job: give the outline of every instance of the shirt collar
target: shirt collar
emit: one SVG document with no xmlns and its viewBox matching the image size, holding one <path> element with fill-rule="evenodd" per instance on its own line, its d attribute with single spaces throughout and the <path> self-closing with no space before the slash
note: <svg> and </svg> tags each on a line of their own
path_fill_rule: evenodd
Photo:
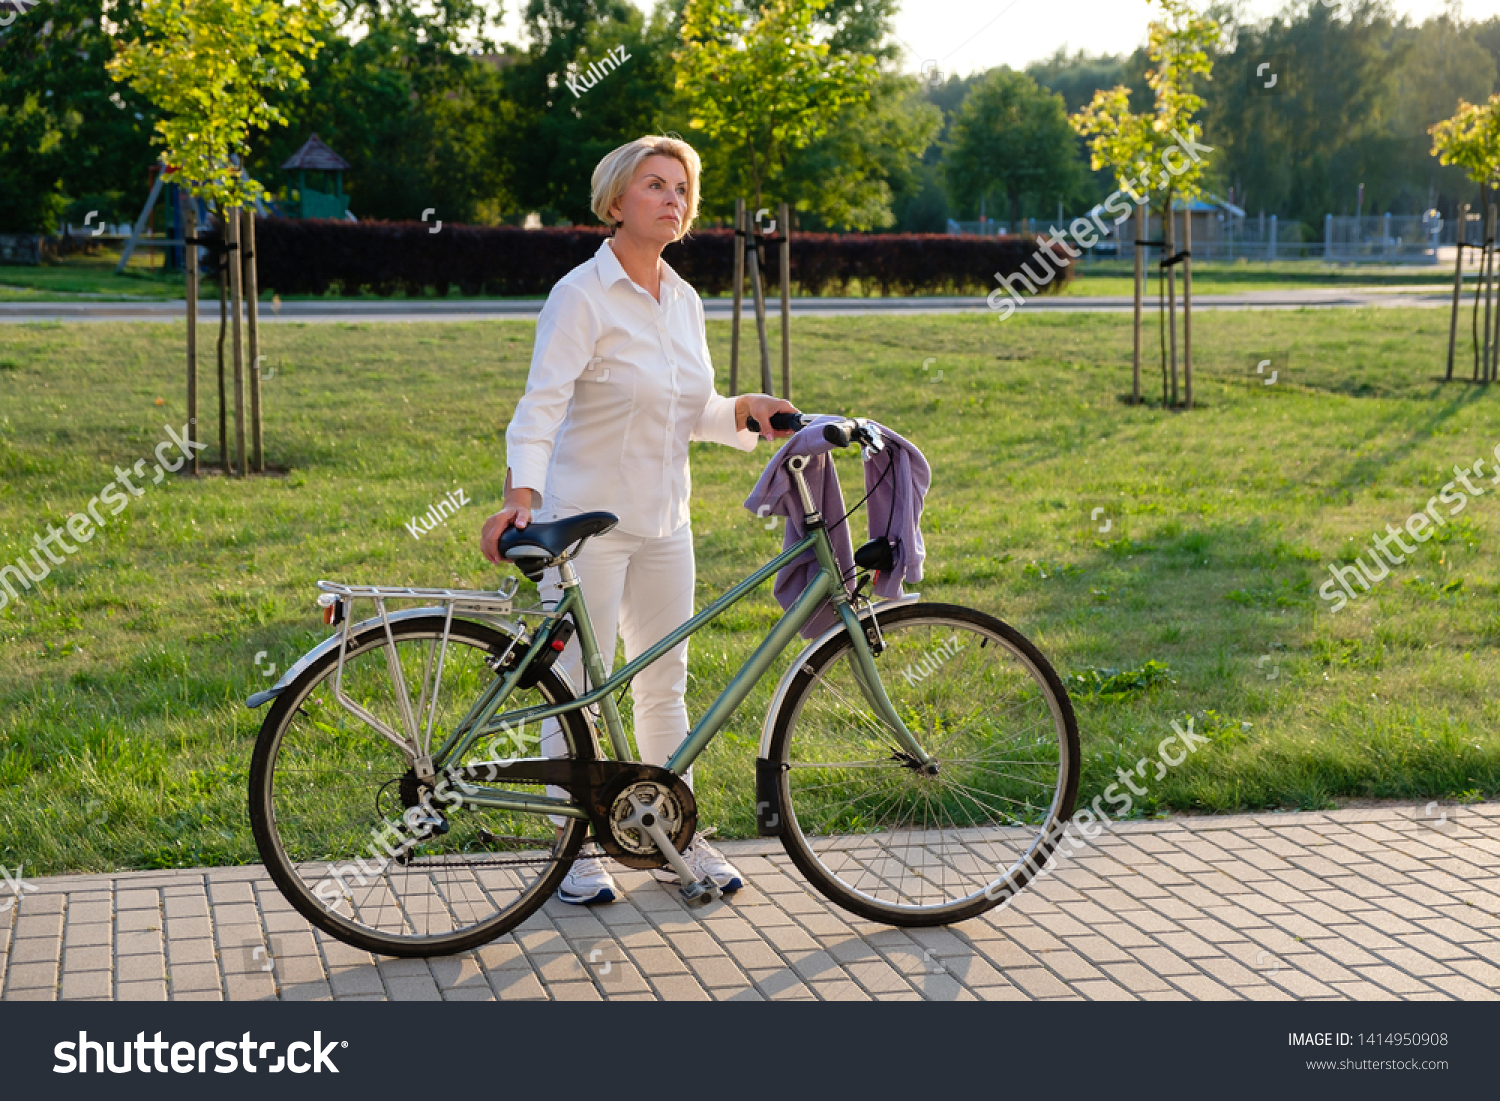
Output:
<svg viewBox="0 0 1500 1101">
<path fill-rule="evenodd" d="M 615 254 L 611 245 L 611 238 L 607 237 L 602 241 L 596 256 L 601 283 L 606 290 L 612 288 L 616 282 L 624 280 L 634 286 L 634 282 L 626 272 Z M 675 271 L 663 259 L 661 266 L 663 290 L 669 290 L 670 294 L 663 297 L 662 306 L 679 297 L 682 281 Z"/>
</svg>

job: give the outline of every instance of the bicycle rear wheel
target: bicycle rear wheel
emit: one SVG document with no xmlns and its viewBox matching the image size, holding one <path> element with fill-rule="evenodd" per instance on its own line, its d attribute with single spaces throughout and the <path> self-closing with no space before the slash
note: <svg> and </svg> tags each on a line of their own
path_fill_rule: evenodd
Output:
<svg viewBox="0 0 1500 1101">
<path fill-rule="evenodd" d="M 420 957 L 462 952 L 508 932 L 541 906 L 565 876 L 589 828 L 585 820 L 566 817 L 560 834 L 546 813 L 489 809 L 441 800 L 417 779 L 404 752 L 368 723 L 335 699 L 336 650 L 309 666 L 276 700 L 256 743 L 250 772 L 250 810 L 257 846 L 271 876 L 295 908 L 320 929 L 361 949 L 393 956 Z M 444 618 L 432 615 L 391 623 L 396 659 L 412 707 L 427 723 L 423 700 L 433 709 L 433 747 L 458 725 L 496 675 L 485 660 L 505 652 L 511 637 L 484 625 L 454 620 L 443 651 Z M 349 640 L 341 691 L 396 733 L 405 731 L 386 632 L 377 626 Z M 540 723 L 473 746 L 462 764 L 539 756 Z M 507 710 L 573 698 L 555 671 L 547 671 L 532 689 L 517 689 L 506 701 Z M 593 740 L 580 712 L 559 715 L 569 756 L 593 759 Z M 505 782 L 505 792 L 543 795 L 543 785 Z"/>
<path fill-rule="evenodd" d="M 1012 628 L 986 613 L 951 605 L 911 603 L 875 613 L 887 647 L 875 660 L 885 691 L 908 728 L 939 766 L 928 775 L 898 744 L 865 698 L 854 675 L 852 640 L 843 629 L 803 660 L 774 719 L 768 759 L 778 765 L 782 839 L 790 857 L 807 878 L 832 901 L 868 919 L 904 926 L 948 924 L 980 914 L 1014 894 L 1045 864 L 1075 803 L 1079 773 L 1079 740 L 1071 703 L 1055 672 L 1036 648 Z"/>
</svg>

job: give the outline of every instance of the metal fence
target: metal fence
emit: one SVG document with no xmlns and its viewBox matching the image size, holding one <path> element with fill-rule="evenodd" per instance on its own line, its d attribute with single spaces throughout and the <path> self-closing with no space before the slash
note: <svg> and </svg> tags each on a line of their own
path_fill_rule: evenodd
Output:
<svg viewBox="0 0 1500 1101">
<path fill-rule="evenodd" d="M 1418 215 L 1325 216 L 1321 226 L 1281 219 L 1277 215 L 1240 216 L 1225 212 L 1198 211 L 1193 214 L 1193 258 L 1209 260 L 1249 259 L 1262 261 L 1320 259 L 1335 262 L 1439 263 L 1439 249 L 1445 261 L 1451 261 L 1452 249 L 1458 239 L 1459 225 L 1455 220 Z M 949 234 L 988 235 L 1008 233 L 1008 224 L 987 219 L 984 223 L 948 221 Z M 1097 256 L 1131 255 L 1131 231 L 1121 243 L 1112 236 L 1102 239 L 1091 251 Z M 1463 226 L 1464 240 L 1471 244 L 1482 243 L 1482 223 L 1471 213 Z M 1027 218 L 1018 224 L 1018 232 L 1046 234 L 1053 223 Z M 1151 217 L 1148 238 L 1160 239 L 1160 218 Z M 1055 223 L 1065 231 L 1067 221 Z"/>
</svg>

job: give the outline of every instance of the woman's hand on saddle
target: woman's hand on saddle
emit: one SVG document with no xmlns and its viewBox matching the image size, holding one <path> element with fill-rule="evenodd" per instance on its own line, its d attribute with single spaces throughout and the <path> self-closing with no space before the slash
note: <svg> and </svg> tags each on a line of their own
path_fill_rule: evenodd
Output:
<svg viewBox="0 0 1500 1101">
<path fill-rule="evenodd" d="M 481 551 L 488 560 L 498 566 L 505 563 L 499 552 L 499 540 L 512 525 L 522 530 L 532 522 L 532 509 L 519 501 L 523 494 L 529 497 L 532 493 L 528 488 L 507 493 L 505 505 L 500 511 L 490 516 L 483 525 L 481 536 Z"/>
<path fill-rule="evenodd" d="M 741 395 L 737 398 L 735 408 L 737 428 L 745 431 L 747 418 L 754 418 L 761 427 L 761 437 L 770 439 L 790 436 L 795 433 L 790 429 L 774 429 L 770 427 L 772 415 L 778 413 L 800 413 L 798 409 L 788 401 L 764 394 L 757 393 Z"/>
</svg>

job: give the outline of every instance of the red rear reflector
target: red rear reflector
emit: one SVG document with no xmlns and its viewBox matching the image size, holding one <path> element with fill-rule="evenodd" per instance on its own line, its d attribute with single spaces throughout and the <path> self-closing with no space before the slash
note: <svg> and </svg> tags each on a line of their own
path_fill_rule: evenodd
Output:
<svg viewBox="0 0 1500 1101">
<path fill-rule="evenodd" d="M 561 640 L 554 640 L 551 644 L 551 648 L 555 651 L 560 652 L 565 649 L 566 643 Z"/>
</svg>

